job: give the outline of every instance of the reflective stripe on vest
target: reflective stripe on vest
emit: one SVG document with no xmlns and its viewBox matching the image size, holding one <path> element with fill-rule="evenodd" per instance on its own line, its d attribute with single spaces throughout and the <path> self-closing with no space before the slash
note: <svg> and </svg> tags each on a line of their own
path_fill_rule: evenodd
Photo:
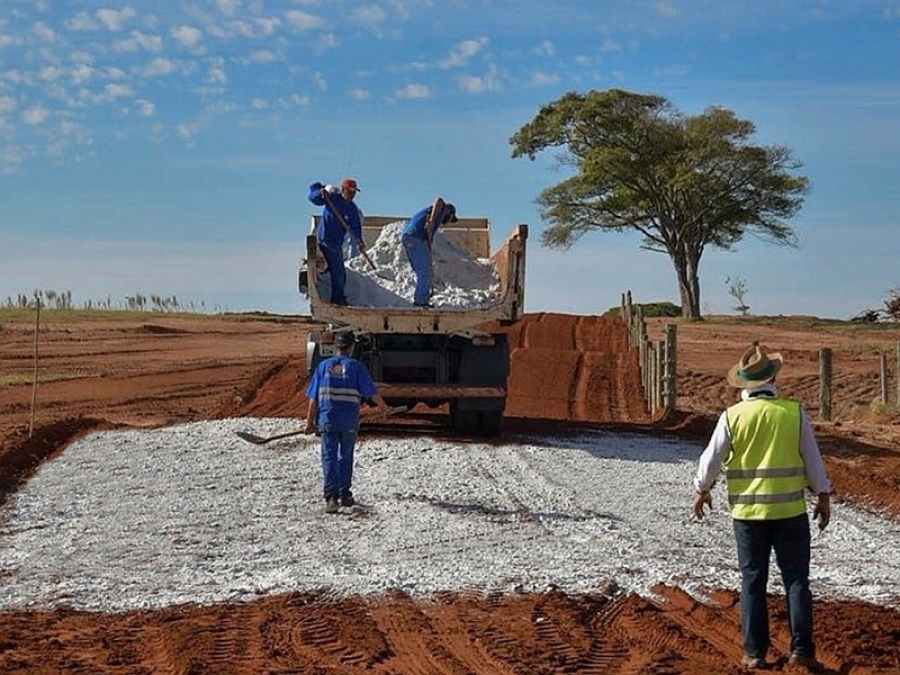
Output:
<svg viewBox="0 0 900 675">
<path fill-rule="evenodd" d="M 764 520 L 789 518 L 806 512 L 805 490 L 806 475 L 800 450 L 800 404 L 793 400 L 761 397 L 738 403 L 728 408 L 727 417 L 731 437 L 732 451 L 725 463 L 730 508 L 733 518 L 745 520 Z"/>
</svg>

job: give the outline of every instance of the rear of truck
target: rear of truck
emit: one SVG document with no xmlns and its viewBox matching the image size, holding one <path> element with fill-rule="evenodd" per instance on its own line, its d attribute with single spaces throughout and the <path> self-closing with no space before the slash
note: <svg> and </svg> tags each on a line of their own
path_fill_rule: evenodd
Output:
<svg viewBox="0 0 900 675">
<path fill-rule="evenodd" d="M 506 400 L 506 385 L 510 361 L 506 334 L 483 330 L 484 325 L 507 325 L 519 319 L 523 314 L 527 225 L 517 225 L 499 250 L 490 254 L 490 221 L 479 218 L 461 218 L 459 222 L 442 226 L 442 235 L 474 259 L 490 259 L 500 284 L 496 300 L 471 309 L 443 308 L 337 306 L 320 296 L 317 271 L 324 269 L 324 261 L 313 234 L 307 237 L 306 254 L 300 274 L 300 290 L 308 299 L 311 318 L 325 325 L 325 330 L 309 332 L 307 342 L 307 365 L 311 372 L 320 361 L 334 353 L 332 337 L 336 331 L 354 331 L 357 341 L 353 355 L 366 365 L 386 401 L 391 405 L 447 407 L 452 427 L 461 433 L 491 435 L 499 432 Z M 370 247 L 385 226 L 403 219 L 383 216 L 366 216 L 363 231 L 363 241 Z M 313 231 L 320 216 L 313 216 Z"/>
</svg>

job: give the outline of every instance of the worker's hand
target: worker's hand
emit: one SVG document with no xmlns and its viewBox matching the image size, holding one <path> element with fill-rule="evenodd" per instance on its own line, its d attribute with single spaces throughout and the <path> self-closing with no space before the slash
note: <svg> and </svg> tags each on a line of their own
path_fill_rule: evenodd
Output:
<svg viewBox="0 0 900 675">
<path fill-rule="evenodd" d="M 814 509 L 813 515 L 813 519 L 818 521 L 818 527 L 821 532 L 823 530 L 829 525 L 831 513 L 830 506 L 830 494 L 826 493 L 822 493 L 817 496 L 817 503 Z"/>
<path fill-rule="evenodd" d="M 705 516 L 704 505 L 708 505 L 710 511 L 712 508 L 712 498 L 710 492 L 706 491 L 704 492 L 695 492 L 693 500 L 693 504 L 692 508 L 693 514 L 698 520 L 702 520 Z"/>
<path fill-rule="evenodd" d="M 314 420 L 306 420 L 304 431 L 305 434 L 312 434 L 316 433 L 316 424 Z"/>
</svg>

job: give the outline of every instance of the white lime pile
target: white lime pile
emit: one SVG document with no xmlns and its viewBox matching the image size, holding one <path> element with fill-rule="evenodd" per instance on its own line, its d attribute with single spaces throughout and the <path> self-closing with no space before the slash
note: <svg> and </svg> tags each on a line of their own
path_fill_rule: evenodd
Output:
<svg viewBox="0 0 900 675">
<path fill-rule="evenodd" d="M 358 255 L 350 259 L 347 265 L 346 295 L 351 305 L 362 307 L 408 307 L 412 305 L 416 279 L 401 242 L 401 233 L 406 221 L 399 221 L 387 225 L 382 229 L 377 240 L 365 251 L 377 269 L 372 270 L 364 256 Z M 432 302 L 436 307 L 454 309 L 472 309 L 491 305 L 498 300 L 500 285 L 495 267 L 489 259 L 472 259 L 466 251 L 455 245 L 439 229 L 433 241 L 434 271 Z M 320 287 L 320 293 L 325 293 L 325 289 Z"/>
</svg>

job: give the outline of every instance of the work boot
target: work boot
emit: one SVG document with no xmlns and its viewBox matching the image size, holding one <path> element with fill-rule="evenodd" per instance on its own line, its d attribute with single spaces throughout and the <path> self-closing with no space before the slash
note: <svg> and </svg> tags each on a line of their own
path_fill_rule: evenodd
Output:
<svg viewBox="0 0 900 675">
<path fill-rule="evenodd" d="M 799 654 L 792 654 L 789 660 L 790 665 L 803 667 L 810 672 L 817 673 L 824 670 L 823 665 L 814 658 L 815 657 Z"/>
<path fill-rule="evenodd" d="M 336 497 L 327 497 L 326 500 L 326 505 L 324 511 L 329 514 L 337 513 L 339 509 L 339 503 Z"/>
<path fill-rule="evenodd" d="M 341 506 L 348 507 L 353 507 L 356 503 L 354 497 L 350 493 L 344 495 L 340 498 L 340 502 Z"/>
<path fill-rule="evenodd" d="M 762 670 L 766 668 L 765 658 L 760 657 L 756 657 L 745 654 L 742 659 L 741 664 L 745 669 L 752 670 Z"/>
</svg>

